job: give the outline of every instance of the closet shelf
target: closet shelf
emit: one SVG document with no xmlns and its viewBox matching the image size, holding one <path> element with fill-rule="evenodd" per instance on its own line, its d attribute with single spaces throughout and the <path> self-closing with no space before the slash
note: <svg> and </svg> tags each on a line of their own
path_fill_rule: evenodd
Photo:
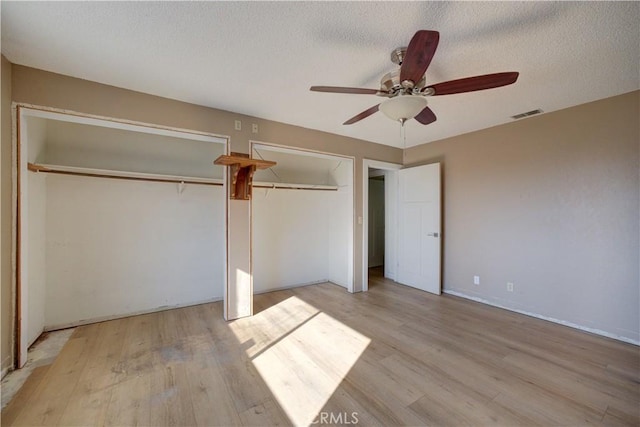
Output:
<svg viewBox="0 0 640 427">
<path fill-rule="evenodd" d="M 222 155 L 217 158 L 214 163 L 215 165 L 233 166 L 235 165 L 241 168 L 249 167 L 254 165 L 256 170 L 265 169 L 269 168 L 276 165 L 276 162 L 263 160 L 254 159 L 236 154 L 232 152 L 232 155 Z"/>
<path fill-rule="evenodd" d="M 110 170 L 80 167 L 57 165 L 28 163 L 28 171 L 81 176 L 120 179 L 143 181 L 176 183 L 206 185 L 223 185 L 223 179 L 195 177 L 145 173 L 125 171 Z"/>
<path fill-rule="evenodd" d="M 220 155 L 214 162 L 215 165 L 229 166 L 230 184 L 229 198 L 233 200 L 250 200 L 252 196 L 252 184 L 253 176 L 256 170 L 266 169 L 276 165 L 276 162 L 263 160 L 253 159 L 247 154 L 230 152 L 230 155 Z"/>
</svg>

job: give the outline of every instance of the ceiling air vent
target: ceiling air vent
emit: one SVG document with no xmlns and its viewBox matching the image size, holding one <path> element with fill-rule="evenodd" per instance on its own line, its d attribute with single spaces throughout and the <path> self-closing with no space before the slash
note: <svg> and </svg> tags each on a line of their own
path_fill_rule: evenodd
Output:
<svg viewBox="0 0 640 427">
<path fill-rule="evenodd" d="M 537 110 L 534 110 L 522 113 L 512 116 L 510 117 L 513 119 L 519 119 L 530 116 L 539 114 L 544 112 L 540 109 L 535 109 Z"/>
</svg>

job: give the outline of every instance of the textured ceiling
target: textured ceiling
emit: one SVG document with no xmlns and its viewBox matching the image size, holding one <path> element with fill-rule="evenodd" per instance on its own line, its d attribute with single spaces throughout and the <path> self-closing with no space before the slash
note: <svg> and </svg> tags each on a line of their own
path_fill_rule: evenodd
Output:
<svg viewBox="0 0 640 427">
<path fill-rule="evenodd" d="M 430 106 L 439 119 L 426 127 L 412 121 L 406 125 L 406 146 L 411 146 L 509 122 L 512 115 L 539 108 L 547 112 L 640 89 L 640 2 L 628 2 L 216 2 L 2 2 L 2 53 L 12 62 L 129 89 L 394 146 L 402 146 L 399 125 L 379 113 L 348 127 L 340 123 L 382 100 L 375 96 L 313 93 L 308 90 L 312 84 L 377 88 L 381 76 L 397 67 L 388 60 L 392 49 L 406 45 L 417 29 L 439 30 L 440 44 L 426 76 L 429 83 L 503 71 L 520 71 L 517 84 L 492 90 L 430 98 Z"/>
</svg>

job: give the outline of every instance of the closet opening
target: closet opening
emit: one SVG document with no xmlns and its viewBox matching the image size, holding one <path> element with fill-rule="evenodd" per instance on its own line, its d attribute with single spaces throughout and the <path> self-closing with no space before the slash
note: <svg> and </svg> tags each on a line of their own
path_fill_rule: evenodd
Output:
<svg viewBox="0 0 640 427">
<path fill-rule="evenodd" d="M 40 107 L 18 105 L 16 110 L 17 130 L 16 170 L 18 223 L 15 241 L 16 258 L 16 367 L 22 367 L 26 361 L 27 349 L 43 332 L 155 311 L 221 300 L 226 279 L 226 175 L 222 167 L 212 165 L 216 157 L 227 152 L 227 138 L 212 134 L 80 114 Z"/>
<path fill-rule="evenodd" d="M 252 158 L 271 160 L 277 162 L 276 166 L 255 172 L 252 205 L 252 243 L 253 293 L 260 293 L 317 283 L 331 282 L 353 292 L 354 257 L 353 253 L 354 231 L 354 158 L 291 148 L 259 142 L 252 142 Z"/>
</svg>

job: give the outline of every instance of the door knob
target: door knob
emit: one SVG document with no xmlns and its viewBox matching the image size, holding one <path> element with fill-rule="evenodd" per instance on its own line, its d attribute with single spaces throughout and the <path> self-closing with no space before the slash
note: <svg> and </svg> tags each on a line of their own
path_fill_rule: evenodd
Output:
<svg viewBox="0 0 640 427">
<path fill-rule="evenodd" d="M 429 233 L 426 235 L 434 237 L 439 237 L 439 233 L 437 232 L 433 232 L 435 233 Z"/>
</svg>

